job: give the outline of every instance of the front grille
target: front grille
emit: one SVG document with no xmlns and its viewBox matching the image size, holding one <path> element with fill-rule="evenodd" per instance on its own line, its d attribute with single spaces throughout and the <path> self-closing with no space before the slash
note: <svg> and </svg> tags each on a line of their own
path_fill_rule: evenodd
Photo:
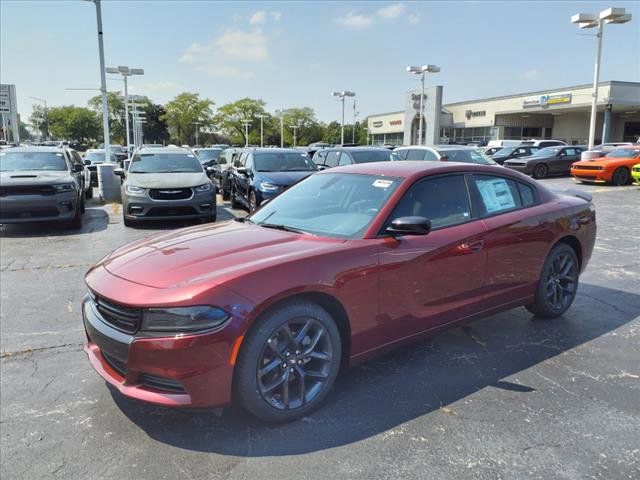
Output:
<svg viewBox="0 0 640 480">
<path fill-rule="evenodd" d="M 143 386 L 159 390 L 172 392 L 179 393 L 185 393 L 185 389 L 179 381 L 175 380 L 143 373 L 139 378 L 140 382 Z"/>
<path fill-rule="evenodd" d="M 183 188 L 179 189 L 177 188 L 175 189 L 150 189 L 149 194 L 152 199 L 159 200 L 183 200 L 191 198 L 192 194 L 192 188 Z"/>
<path fill-rule="evenodd" d="M 101 351 L 103 357 L 110 367 L 120 375 L 124 377 L 126 376 L 126 364 L 108 354 L 103 351 Z"/>
<path fill-rule="evenodd" d="M 113 327 L 125 333 L 133 334 L 139 329 L 142 318 L 142 309 L 127 307 L 97 296 L 94 299 L 97 310 L 100 314 L 103 321 Z"/>
<path fill-rule="evenodd" d="M 149 209 L 146 215 L 152 217 L 171 217 L 187 215 L 194 215 L 198 213 L 193 207 L 187 206 L 180 206 L 178 207 L 156 207 Z"/>
<path fill-rule="evenodd" d="M 54 207 L 43 207 L 41 208 L 32 208 L 28 210 L 23 210 L 13 211 L 5 209 L 1 212 L 0 217 L 6 219 L 14 219 L 27 218 L 36 219 L 41 218 L 56 217 L 59 215 L 59 211 Z"/>
<path fill-rule="evenodd" d="M 603 167 L 599 166 L 584 165 L 580 165 L 574 168 L 581 170 L 603 170 Z"/>
<path fill-rule="evenodd" d="M 592 176 L 579 175 L 575 175 L 575 178 L 587 180 L 593 181 L 596 177 Z"/>
<path fill-rule="evenodd" d="M 635 172 L 640 172 L 640 167 L 633 167 L 632 171 L 633 170 Z"/>
<path fill-rule="evenodd" d="M 505 165 L 510 166 L 525 166 L 526 164 L 527 163 L 517 162 L 510 162 Z"/>
<path fill-rule="evenodd" d="M 0 187 L 0 197 L 10 196 L 17 195 L 52 195 L 56 193 L 55 188 L 51 185 L 11 185 Z"/>
</svg>

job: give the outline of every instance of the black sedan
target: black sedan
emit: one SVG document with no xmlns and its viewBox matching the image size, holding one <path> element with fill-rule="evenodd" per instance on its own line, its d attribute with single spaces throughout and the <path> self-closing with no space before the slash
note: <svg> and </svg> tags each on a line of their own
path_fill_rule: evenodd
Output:
<svg viewBox="0 0 640 480">
<path fill-rule="evenodd" d="M 255 211 L 263 202 L 274 198 L 289 187 L 317 171 L 317 167 L 305 152 L 295 149 L 254 148 L 245 150 L 235 162 L 230 178 L 231 188 L 230 200 L 233 208 L 248 208 L 250 212 Z"/>
<path fill-rule="evenodd" d="M 585 147 L 578 146 L 555 146 L 541 149 L 531 156 L 518 158 L 505 161 L 503 165 L 508 168 L 519 171 L 528 175 L 532 175 L 536 179 L 544 178 L 551 174 L 570 174 L 571 164 L 580 160 L 580 156 Z"/>
<path fill-rule="evenodd" d="M 502 148 L 491 156 L 492 160 L 501 165 L 503 165 L 505 161 L 516 158 L 531 156 L 537 152 L 540 148 L 533 146 L 524 146 L 504 147 Z"/>
</svg>

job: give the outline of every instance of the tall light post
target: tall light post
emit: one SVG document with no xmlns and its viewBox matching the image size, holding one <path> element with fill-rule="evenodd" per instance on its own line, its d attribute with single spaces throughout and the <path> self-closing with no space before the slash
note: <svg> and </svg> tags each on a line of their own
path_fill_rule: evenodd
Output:
<svg viewBox="0 0 640 480">
<path fill-rule="evenodd" d="M 300 125 L 290 125 L 290 127 L 293 131 L 293 146 L 295 149 L 297 141 L 297 137 L 296 132 L 297 134 L 297 129 L 300 128 Z"/>
<path fill-rule="evenodd" d="M 356 120 L 358 113 L 356 110 L 356 100 L 354 97 L 353 104 L 353 120 L 352 139 L 352 143 L 356 144 L 355 143 L 356 121 Z"/>
<path fill-rule="evenodd" d="M 129 149 L 130 139 L 129 116 L 128 105 L 129 101 L 128 90 L 127 77 L 134 75 L 143 75 L 145 70 L 138 68 L 131 68 L 127 66 L 120 66 L 116 67 L 106 67 L 106 73 L 119 74 L 123 76 L 124 84 L 124 92 L 125 114 L 126 143 L 128 159 L 130 159 Z"/>
<path fill-rule="evenodd" d="M 101 84 L 103 119 L 104 145 L 105 151 L 105 161 L 109 160 L 110 145 L 109 132 L 109 118 L 107 97 L 106 76 L 104 53 L 101 5 L 101 0 L 86 0 L 94 3 L 96 10 L 97 29 L 98 35 L 99 58 L 100 68 Z"/>
<path fill-rule="evenodd" d="M 44 116 L 43 120 L 45 128 L 45 140 L 49 140 L 49 129 L 48 118 L 47 103 L 46 99 L 42 99 L 37 97 L 30 97 L 28 98 L 33 99 L 38 101 L 44 104 Z"/>
<path fill-rule="evenodd" d="M 284 132 L 284 110 L 282 109 L 278 109 L 280 110 L 276 110 L 276 115 L 278 115 L 280 120 L 280 147 L 283 148 L 284 146 L 284 136 L 283 138 Z"/>
<path fill-rule="evenodd" d="M 355 97 L 355 92 L 347 91 L 339 91 L 341 92 L 333 91 L 332 96 L 340 98 L 342 103 L 342 110 L 341 133 L 341 144 L 344 144 L 344 126 L 345 104 L 345 97 Z"/>
<path fill-rule="evenodd" d="M 421 93 L 419 107 L 419 139 L 418 144 L 423 145 L 423 104 L 425 85 L 425 75 L 427 72 L 432 73 L 436 73 L 440 71 L 440 68 L 434 65 L 424 65 L 422 66 L 409 66 L 406 68 L 407 72 L 422 76 L 421 77 Z"/>
<path fill-rule="evenodd" d="M 248 136 L 249 128 L 251 124 L 251 122 L 247 120 L 244 120 L 242 124 L 244 126 L 245 130 L 245 147 L 249 146 L 248 145 Z"/>
<path fill-rule="evenodd" d="M 202 123 L 203 122 L 195 121 L 197 122 L 192 122 L 193 125 L 195 125 L 195 145 L 196 147 L 199 146 L 199 127 Z"/>
<path fill-rule="evenodd" d="M 260 118 L 260 146 L 263 147 L 264 145 L 264 136 L 263 121 L 266 116 L 267 118 L 267 115 L 265 114 L 258 114 L 257 117 Z"/>
<path fill-rule="evenodd" d="M 601 55 L 603 28 L 604 24 L 622 24 L 630 21 L 632 17 L 631 13 L 626 13 L 625 8 L 609 8 L 602 11 L 597 15 L 588 13 L 580 13 L 576 14 L 571 17 L 571 22 L 578 24 L 580 28 L 597 28 L 597 43 L 594 72 L 591 113 L 590 120 L 588 150 L 594 149 L 596 119 L 597 99 L 599 78 Z"/>
</svg>

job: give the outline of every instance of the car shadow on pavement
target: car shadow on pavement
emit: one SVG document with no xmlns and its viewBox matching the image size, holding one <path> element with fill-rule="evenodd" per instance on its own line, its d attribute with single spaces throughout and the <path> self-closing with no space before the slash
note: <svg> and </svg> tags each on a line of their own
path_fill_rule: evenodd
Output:
<svg viewBox="0 0 640 480">
<path fill-rule="evenodd" d="M 510 377 L 608 333 L 634 320 L 640 313 L 640 295 L 582 283 L 575 303 L 565 316 L 555 320 L 544 320 L 533 317 L 523 308 L 514 309 L 467 325 L 449 330 L 344 372 L 339 378 L 325 405 L 318 411 L 296 422 L 282 425 L 265 425 L 237 408 L 228 408 L 219 419 L 212 411 L 177 410 L 149 405 L 124 397 L 116 389 L 110 389 L 116 404 L 127 417 L 155 440 L 187 450 L 248 457 L 274 456 L 303 454 L 357 442 L 398 427 L 411 420 L 441 409 L 446 414 L 457 414 L 447 406 L 480 390 L 490 388 L 507 390 L 509 395 L 535 395 L 535 389 Z"/>
<path fill-rule="evenodd" d="M 103 208 L 93 207 L 87 204 L 85 212 L 83 215 L 82 227 L 79 229 L 73 229 L 62 223 L 50 222 L 43 222 L 19 224 L 4 224 L 0 226 L 0 238 L 9 237 L 34 237 L 57 236 L 65 236 L 86 234 L 105 230 L 109 223 L 109 215 Z"/>
</svg>

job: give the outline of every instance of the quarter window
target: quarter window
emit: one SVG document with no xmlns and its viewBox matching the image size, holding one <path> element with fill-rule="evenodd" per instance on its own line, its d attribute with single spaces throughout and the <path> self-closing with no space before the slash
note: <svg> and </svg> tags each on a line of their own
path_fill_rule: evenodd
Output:
<svg viewBox="0 0 640 480">
<path fill-rule="evenodd" d="M 340 166 L 349 165 L 352 163 L 351 159 L 347 153 L 343 152 L 340 155 L 339 163 L 338 165 Z"/>
<path fill-rule="evenodd" d="M 501 177 L 487 176 L 474 176 L 474 180 L 479 193 L 481 202 L 480 206 L 482 211 L 483 216 L 489 216 L 516 209 L 522 207 L 522 202 L 520 198 L 520 194 L 515 181 Z"/>
<path fill-rule="evenodd" d="M 412 186 L 400 201 L 394 210 L 390 218 L 389 223 L 396 218 L 407 216 L 420 216 L 430 220 L 433 229 L 451 226 L 467 222 L 471 219 L 471 211 L 466 184 L 463 175 L 449 175 L 424 180 Z"/>
<path fill-rule="evenodd" d="M 327 167 L 334 167 L 338 165 L 338 157 L 340 152 L 334 151 L 332 151 L 327 154 L 326 163 Z"/>
<path fill-rule="evenodd" d="M 533 187 L 523 183 L 519 182 L 518 185 L 520 192 L 522 206 L 525 207 L 531 206 L 536 204 L 537 202 L 536 196 Z"/>
</svg>

